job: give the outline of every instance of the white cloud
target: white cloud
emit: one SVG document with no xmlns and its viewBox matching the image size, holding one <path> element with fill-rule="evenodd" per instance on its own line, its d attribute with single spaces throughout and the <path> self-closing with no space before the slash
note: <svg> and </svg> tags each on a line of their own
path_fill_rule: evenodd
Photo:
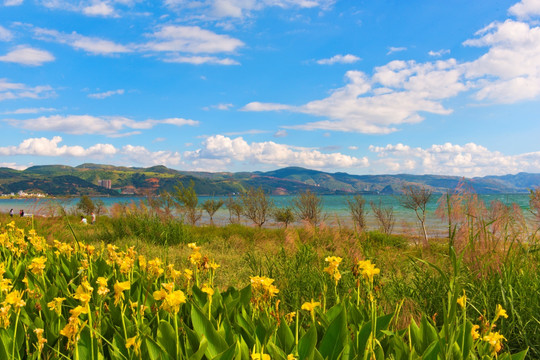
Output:
<svg viewBox="0 0 540 360">
<path fill-rule="evenodd" d="M 417 63 L 413 61 L 393 61 L 386 65 L 376 68 L 372 78 L 359 71 L 348 71 L 345 76 L 347 83 L 344 87 L 336 89 L 326 98 L 297 106 L 269 103 L 251 102 L 241 110 L 248 111 L 270 111 L 285 110 L 324 117 L 329 119 L 296 126 L 287 127 L 308 130 L 323 130 L 346 131 L 365 133 L 389 133 L 397 130 L 396 125 L 421 122 L 423 118 L 419 112 L 428 112 L 436 114 L 450 114 L 451 110 L 444 108 L 440 101 L 458 94 L 468 88 L 459 80 L 462 74 L 454 59 L 424 63 Z"/>
<path fill-rule="evenodd" d="M 536 98 L 540 93 L 540 27 L 532 27 L 526 23 L 507 19 L 504 23 L 495 22 L 476 33 L 477 38 L 465 41 L 463 45 L 481 47 L 489 47 L 489 51 L 477 59 L 463 65 L 466 70 L 467 77 L 471 79 L 478 79 L 478 86 L 479 90 L 476 95 L 477 100 L 489 100 L 501 103 L 512 103 L 517 101 Z"/>
<path fill-rule="evenodd" d="M 181 156 L 178 152 L 168 151 L 157 151 L 153 152 L 149 150 L 142 146 L 127 145 L 122 147 L 121 154 L 125 155 L 131 162 L 135 162 L 147 166 L 159 165 L 172 166 L 176 166 L 180 164 L 181 160 Z"/>
<path fill-rule="evenodd" d="M 317 60 L 317 64 L 326 65 L 332 65 L 337 63 L 342 64 L 349 64 L 357 62 L 361 60 L 361 58 L 351 54 L 342 55 L 338 54 L 330 58 Z"/>
<path fill-rule="evenodd" d="M 254 11 L 259 11 L 269 7 L 279 7 L 284 9 L 297 8 L 320 8 L 324 10 L 331 6 L 336 0 L 220 0 L 198 1 L 174 0 L 165 0 L 165 4 L 173 8 L 177 8 L 184 11 L 194 9 L 202 13 L 207 17 L 220 18 L 242 18 L 251 16 Z"/>
<path fill-rule="evenodd" d="M 62 140 L 60 136 L 56 136 L 51 139 L 43 138 L 31 138 L 23 140 L 18 146 L 14 146 L 0 147 L 0 155 L 5 156 L 23 155 L 44 156 L 71 156 L 75 157 L 98 156 L 108 156 L 116 154 L 117 150 L 112 144 L 97 144 L 85 149 L 81 146 L 69 146 L 65 145 L 59 146 L 59 144 Z"/>
<path fill-rule="evenodd" d="M 376 172 L 390 171 L 396 173 L 403 172 L 427 174 L 470 176 L 500 175 L 525 171 L 534 172 L 540 171 L 540 152 L 536 152 L 514 155 L 505 155 L 497 151 L 491 151 L 483 146 L 472 143 L 457 145 L 446 143 L 441 145 L 433 145 L 428 148 L 412 147 L 403 144 L 389 145 L 384 147 L 370 146 L 369 150 L 378 155 L 378 160 L 371 161 Z"/>
<path fill-rule="evenodd" d="M 429 51 L 428 54 L 429 56 L 436 57 L 440 57 L 442 56 L 450 53 L 450 50 L 446 49 L 440 49 L 442 50 L 434 51 Z"/>
<path fill-rule="evenodd" d="M 88 115 L 69 115 L 65 116 L 57 115 L 51 116 L 42 116 L 37 118 L 22 120 L 9 119 L 5 120 L 12 126 L 35 131 L 53 131 L 79 135 L 92 134 L 99 134 L 114 137 L 131 135 L 138 132 L 123 132 L 128 129 L 135 130 L 143 130 L 152 128 L 157 125 L 161 124 L 165 124 L 177 126 L 194 126 L 199 125 L 197 121 L 179 118 L 171 118 L 160 120 L 156 120 L 150 119 L 142 121 L 137 121 L 123 117 L 99 117 Z"/>
<path fill-rule="evenodd" d="M 279 138 L 288 136 L 288 134 L 286 130 L 282 129 L 281 129 L 277 131 L 276 131 L 273 136 L 276 138 Z"/>
<path fill-rule="evenodd" d="M 124 89 L 119 89 L 115 90 L 112 90 L 104 92 L 98 93 L 89 94 L 88 96 L 89 98 L 98 99 L 104 99 L 111 96 L 116 95 L 123 95 L 125 91 Z"/>
<path fill-rule="evenodd" d="M 4 167 L 13 169 L 18 170 L 24 170 L 30 166 L 32 165 L 23 165 L 12 162 L 0 162 L 0 167 Z"/>
<path fill-rule="evenodd" d="M 82 50 L 95 55 L 110 55 L 133 52 L 131 51 L 133 50 L 126 46 L 107 40 L 95 37 L 89 37 L 81 35 L 75 32 L 68 34 L 54 30 L 39 28 L 34 28 L 34 33 L 40 40 L 51 41 L 68 45 L 77 50 Z"/>
<path fill-rule="evenodd" d="M 111 16 L 112 17 L 117 16 L 115 12 L 115 10 L 108 2 L 102 1 L 95 1 L 90 5 L 86 6 L 82 8 L 82 12 L 86 15 L 93 16 L 100 16 L 107 17 Z"/>
<path fill-rule="evenodd" d="M 234 105 L 230 103 L 219 103 L 221 104 L 212 105 L 208 107 L 205 107 L 204 110 L 216 109 L 219 110 L 226 111 L 231 109 Z"/>
<path fill-rule="evenodd" d="M 47 85 L 41 86 L 30 87 L 24 84 L 18 83 L 12 83 L 4 78 L 0 78 L 0 101 L 4 100 L 8 100 L 24 98 L 37 99 L 49 97 L 56 95 L 51 87 Z"/>
<path fill-rule="evenodd" d="M 0 25 L 0 41 L 9 41 L 13 39 L 13 35 L 11 31 Z"/>
<path fill-rule="evenodd" d="M 1 114 L 10 115 L 16 114 L 14 115 L 21 114 L 35 114 L 45 112 L 57 111 L 56 110 L 55 108 L 47 108 L 42 107 L 38 108 L 23 108 L 10 111 L 6 111 Z"/>
<path fill-rule="evenodd" d="M 358 146 L 348 146 L 349 151 L 350 150 L 354 150 L 353 151 L 360 149 L 359 148 Z"/>
<path fill-rule="evenodd" d="M 156 31 L 148 36 L 156 39 L 142 46 L 147 49 L 158 52 L 174 52 L 198 54 L 205 54 L 227 52 L 233 52 L 244 44 L 243 42 L 227 35 L 217 34 L 211 31 L 195 26 L 185 26 L 167 25 L 161 27 Z"/>
<path fill-rule="evenodd" d="M 0 56 L 0 62 L 10 62 L 24 65 L 33 66 L 40 66 L 47 62 L 55 61 L 55 57 L 47 51 L 33 48 L 25 45 L 21 45 L 16 47 L 4 56 Z"/>
<path fill-rule="evenodd" d="M 389 47 L 388 50 L 387 55 L 389 55 L 393 53 L 405 51 L 407 50 L 407 47 Z"/>
<path fill-rule="evenodd" d="M 531 17 L 540 15 L 540 1 L 536 0 L 523 0 L 509 8 L 509 13 L 518 17 L 518 18 L 525 19 L 531 18 Z"/>
<path fill-rule="evenodd" d="M 178 56 L 174 57 L 170 57 L 163 60 L 166 62 L 175 63 L 186 63 L 196 65 L 206 64 L 223 65 L 240 65 L 239 61 L 229 58 L 220 58 L 212 56 Z"/>
<path fill-rule="evenodd" d="M 22 4 L 23 2 L 23 0 L 4 0 L 4 6 L 18 6 Z"/>
<path fill-rule="evenodd" d="M 188 151 L 184 153 L 184 158 L 189 161 L 192 166 L 197 167 L 211 166 L 214 170 L 222 170 L 227 169 L 230 164 L 234 162 L 244 162 L 252 164 L 265 164 L 277 166 L 303 166 L 316 169 L 331 168 L 363 168 L 369 165 L 367 158 L 358 158 L 338 153 L 323 153 L 317 150 L 306 148 L 280 144 L 271 141 L 263 142 L 256 142 L 248 143 L 241 136 L 233 139 L 222 135 L 208 137 L 203 143 L 202 148 L 195 151 Z"/>
</svg>

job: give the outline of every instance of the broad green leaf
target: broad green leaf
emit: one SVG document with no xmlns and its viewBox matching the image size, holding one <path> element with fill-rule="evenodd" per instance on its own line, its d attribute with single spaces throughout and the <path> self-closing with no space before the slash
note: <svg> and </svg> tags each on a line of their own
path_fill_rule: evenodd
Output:
<svg viewBox="0 0 540 360">
<path fill-rule="evenodd" d="M 440 346 L 438 340 L 436 340 L 431 343 L 426 350 L 422 356 L 422 360 L 437 360 L 440 349 Z"/>
<path fill-rule="evenodd" d="M 204 355 L 208 346 L 208 343 L 205 337 L 203 336 L 200 343 L 199 349 L 189 357 L 189 360 L 201 360 Z"/>
<path fill-rule="evenodd" d="M 178 340 L 174 329 L 170 323 L 164 320 L 161 320 L 158 325 L 157 334 L 157 342 L 169 355 L 174 360 L 177 356 L 176 344 Z"/>
<path fill-rule="evenodd" d="M 524 360 L 527 354 L 528 350 L 529 349 L 526 349 L 516 354 L 512 354 L 511 359 L 514 360 Z"/>
<path fill-rule="evenodd" d="M 164 360 L 169 359 L 165 350 L 157 343 L 152 339 L 150 337 L 146 337 L 144 342 L 145 348 L 146 346 L 146 351 L 150 360 Z M 175 357 L 171 358 L 175 360 Z"/>
<path fill-rule="evenodd" d="M 221 337 L 212 324 L 197 306 L 192 306 L 191 313 L 191 317 L 194 329 L 197 333 L 205 336 L 208 342 L 208 346 L 205 353 L 208 358 L 213 358 L 227 350 L 229 347 L 223 337 Z"/>
<path fill-rule="evenodd" d="M 312 356 L 317 343 L 317 332 L 315 326 L 311 326 L 310 328 L 299 341 L 298 350 L 299 356 L 299 360 L 310 359 Z"/>
<path fill-rule="evenodd" d="M 291 329 L 286 323 L 285 319 L 282 319 L 281 323 L 277 331 L 277 340 L 279 345 L 287 354 L 291 353 L 293 349 L 295 344 L 295 340 L 294 335 Z"/>
<path fill-rule="evenodd" d="M 232 360 L 236 357 L 235 356 L 239 350 L 236 343 L 233 343 L 228 349 L 214 357 L 212 360 Z"/>
<path fill-rule="evenodd" d="M 331 360 L 334 360 L 338 358 L 346 344 L 348 339 L 347 322 L 346 310 L 341 306 L 340 311 L 334 318 L 327 329 L 322 339 L 318 349 L 323 358 Z"/>
</svg>

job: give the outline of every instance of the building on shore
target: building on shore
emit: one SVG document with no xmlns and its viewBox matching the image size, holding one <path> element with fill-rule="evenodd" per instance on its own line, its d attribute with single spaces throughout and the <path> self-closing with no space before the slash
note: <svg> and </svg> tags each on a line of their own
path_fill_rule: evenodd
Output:
<svg viewBox="0 0 540 360">
<path fill-rule="evenodd" d="M 108 189 L 111 189 L 112 185 L 112 180 L 108 180 L 108 179 L 106 180 L 98 180 L 98 185 L 104 187 Z"/>
</svg>

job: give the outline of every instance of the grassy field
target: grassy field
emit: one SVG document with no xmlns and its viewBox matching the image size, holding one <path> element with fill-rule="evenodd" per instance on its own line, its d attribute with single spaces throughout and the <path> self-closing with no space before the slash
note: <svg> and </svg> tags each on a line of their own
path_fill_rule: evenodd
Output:
<svg viewBox="0 0 540 360">
<path fill-rule="evenodd" d="M 429 246 L 418 245 L 420 239 L 406 235 L 389 235 L 365 230 L 361 232 L 346 228 L 307 225 L 286 229 L 269 229 L 235 225 L 221 226 L 189 226 L 146 209 L 131 208 L 108 217 L 100 217 L 95 225 L 81 225 L 76 216 L 49 218 L 18 218 L 0 217 L 3 234 L 2 260 L 12 288 L 2 291 L 3 309 L 10 305 L 9 325 L 0 330 L 0 355 L 17 358 L 143 358 L 266 358 L 326 358 L 465 359 L 502 358 L 540 358 L 540 297 L 539 252 L 537 232 L 523 222 L 516 208 L 488 208 L 470 196 L 467 209 L 452 198 L 442 210 L 449 225 L 449 237 L 429 240 Z M 18 340 L 19 334 L 45 328 L 47 344 L 40 348 L 37 333 Z M 17 288 L 27 304 L 18 308 L 7 299 Z M 67 298 L 59 311 L 47 309 L 47 303 L 61 297 Z M 163 262 L 156 267 L 164 273 L 152 275 L 148 261 L 156 258 Z M 42 272 L 30 267 L 40 256 L 47 260 Z M 103 278 L 110 295 L 98 295 L 99 277 Z M 60 243 L 70 244 L 73 252 L 63 253 Z M 133 308 L 134 302 L 149 308 L 139 311 Z M 173 295 L 186 296 L 174 306 Z M 87 244 L 96 248 L 92 255 L 85 251 Z M 185 268 L 193 272 L 192 279 L 187 280 Z M 21 251 L 22 241 L 33 245 Z M 72 311 L 82 305 L 76 318 Z"/>
</svg>

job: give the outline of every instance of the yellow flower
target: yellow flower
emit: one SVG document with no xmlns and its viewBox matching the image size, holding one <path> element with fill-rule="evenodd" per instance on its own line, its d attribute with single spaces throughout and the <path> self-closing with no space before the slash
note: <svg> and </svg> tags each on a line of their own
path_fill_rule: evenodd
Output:
<svg viewBox="0 0 540 360">
<path fill-rule="evenodd" d="M 380 273 L 380 269 L 376 268 L 374 263 L 373 265 L 370 260 L 367 260 L 363 261 L 359 261 L 357 264 L 360 269 L 361 269 L 361 273 L 364 278 L 370 282 L 373 282 L 373 278 L 375 274 L 376 275 Z"/>
<path fill-rule="evenodd" d="M 181 290 L 178 290 L 166 295 L 162 305 L 163 309 L 169 312 L 171 312 L 175 314 L 178 313 L 179 309 L 180 309 L 180 305 L 186 302 L 186 298 L 184 294 Z"/>
<path fill-rule="evenodd" d="M 291 323 L 294 319 L 296 315 L 296 312 L 291 312 L 285 315 L 286 322 Z"/>
<path fill-rule="evenodd" d="M 199 251 L 201 247 L 196 245 L 196 243 L 190 243 L 186 246 L 188 246 L 188 248 L 192 249 L 193 252 L 197 252 Z"/>
<path fill-rule="evenodd" d="M 13 286 L 11 285 L 12 281 L 11 279 L 1 279 L 0 282 L 0 288 L 1 292 L 10 292 Z"/>
<path fill-rule="evenodd" d="M 93 289 L 88 282 L 89 281 L 83 281 L 81 285 L 79 285 L 73 297 L 74 298 L 78 300 L 85 306 L 90 302 Z"/>
<path fill-rule="evenodd" d="M 185 276 L 186 280 L 191 281 L 193 278 L 193 271 L 189 269 L 184 269 L 184 278 Z"/>
<path fill-rule="evenodd" d="M 209 268 L 214 271 L 218 269 L 221 266 L 215 262 L 212 259 L 208 264 Z"/>
<path fill-rule="evenodd" d="M 49 302 L 47 305 L 50 310 L 54 310 L 60 316 L 62 303 L 67 298 L 60 297 L 56 297 L 52 300 L 54 301 Z"/>
<path fill-rule="evenodd" d="M 8 328 L 10 325 L 10 315 L 11 305 L 7 305 L 0 308 L 0 327 L 4 328 Z"/>
<path fill-rule="evenodd" d="M 288 354 L 287 359 L 288 360 L 296 360 L 295 356 L 292 354 Z"/>
<path fill-rule="evenodd" d="M 45 264 L 47 260 L 46 256 L 42 256 L 37 258 L 32 259 L 32 262 L 28 267 L 32 272 L 33 273 L 39 276 L 43 275 L 43 271 L 45 268 Z"/>
<path fill-rule="evenodd" d="M 332 266 L 336 266 L 336 267 L 341 263 L 342 259 L 341 257 L 331 256 L 325 258 L 325 262 L 330 262 L 328 263 Z"/>
<path fill-rule="evenodd" d="M 23 292 L 21 291 L 15 290 L 9 293 L 8 293 L 3 303 L 5 305 L 10 304 L 8 305 L 13 305 L 17 310 L 22 307 L 26 305 L 26 301 L 22 300 Z"/>
<path fill-rule="evenodd" d="M 209 286 L 206 283 L 202 286 L 201 291 L 205 293 L 210 297 L 214 294 L 214 290 Z"/>
<path fill-rule="evenodd" d="M 502 340 L 506 340 L 503 335 L 502 335 L 498 332 L 492 333 L 494 332 L 490 332 L 490 333 L 484 336 L 483 340 L 489 343 L 493 352 L 498 353 L 502 348 Z"/>
<path fill-rule="evenodd" d="M 254 353 L 251 354 L 251 359 L 254 360 L 271 360 L 271 359 L 270 355 L 266 354 Z"/>
<path fill-rule="evenodd" d="M 478 331 L 480 327 L 479 325 L 473 325 L 471 330 L 471 334 L 473 338 L 473 340 L 476 340 L 480 338 L 480 335 Z"/>
<path fill-rule="evenodd" d="M 148 261 L 147 267 L 148 271 L 151 275 L 155 277 L 159 277 L 165 271 L 161 268 L 162 262 L 159 258 L 155 258 L 155 259 Z"/>
<path fill-rule="evenodd" d="M 44 329 L 40 328 L 36 328 L 35 330 L 34 328 L 34 333 L 36 334 L 38 342 L 37 347 L 39 352 L 42 352 L 44 346 L 47 341 L 47 339 L 43 338 L 43 335 Z"/>
<path fill-rule="evenodd" d="M 316 302 L 313 301 L 309 302 L 305 302 L 301 307 L 302 310 L 312 311 L 317 307 L 321 305 L 321 303 L 320 302 Z"/>
<path fill-rule="evenodd" d="M 129 349 L 132 347 L 133 347 L 133 351 L 134 351 L 136 355 L 138 355 L 140 350 L 141 341 L 142 340 L 138 339 L 138 336 L 134 336 L 134 337 L 126 339 L 126 348 Z"/>
<path fill-rule="evenodd" d="M 465 308 L 466 307 L 467 297 L 465 293 L 465 290 L 463 290 L 463 295 L 457 299 L 457 303 L 463 308 Z"/>
<path fill-rule="evenodd" d="M 506 310 L 505 311 L 499 303 L 496 307 L 495 314 L 495 318 L 493 322 L 495 323 L 499 318 L 500 317 L 508 318 L 508 316 Z"/>
<path fill-rule="evenodd" d="M 98 284 L 98 289 L 97 291 L 98 295 L 103 296 L 110 292 L 108 285 L 107 279 L 103 277 L 98 277 L 96 281 L 97 286 Z"/>
<path fill-rule="evenodd" d="M 123 291 L 131 289 L 130 288 L 130 281 L 120 282 L 117 281 L 114 286 L 114 293 L 115 291 L 114 297 L 115 299 L 114 304 L 117 305 L 120 301 L 124 299 L 124 296 Z"/>
</svg>

